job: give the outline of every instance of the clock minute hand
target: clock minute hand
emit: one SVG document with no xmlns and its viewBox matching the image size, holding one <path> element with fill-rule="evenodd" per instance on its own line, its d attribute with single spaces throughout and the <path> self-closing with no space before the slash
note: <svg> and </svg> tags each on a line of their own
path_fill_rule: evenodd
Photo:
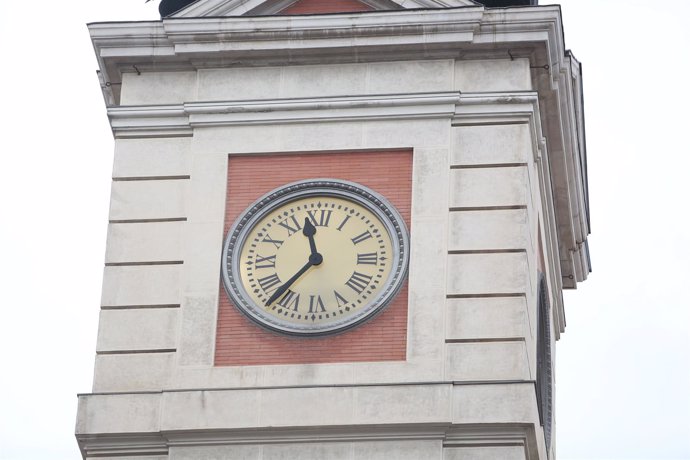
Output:
<svg viewBox="0 0 690 460">
<path fill-rule="evenodd" d="M 310 257 L 309 261 L 296 273 L 286 282 L 277 289 L 271 296 L 268 300 L 265 305 L 268 306 L 286 292 L 293 283 L 300 277 L 311 267 L 314 265 L 312 262 Z"/>
</svg>

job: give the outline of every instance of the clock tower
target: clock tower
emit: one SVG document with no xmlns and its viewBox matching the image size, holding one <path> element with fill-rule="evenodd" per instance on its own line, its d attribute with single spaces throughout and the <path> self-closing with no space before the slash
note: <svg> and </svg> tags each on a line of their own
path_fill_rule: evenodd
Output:
<svg viewBox="0 0 690 460">
<path fill-rule="evenodd" d="M 93 391 L 79 396 L 76 436 L 84 459 L 152 460 L 245 459 L 548 460 L 556 457 L 553 393 L 554 344 L 565 328 L 562 289 L 573 288 L 589 274 L 587 178 L 581 65 L 564 46 L 560 8 L 530 1 L 414 0 L 163 0 L 160 21 L 89 24 L 115 147 L 111 200 Z"/>
</svg>

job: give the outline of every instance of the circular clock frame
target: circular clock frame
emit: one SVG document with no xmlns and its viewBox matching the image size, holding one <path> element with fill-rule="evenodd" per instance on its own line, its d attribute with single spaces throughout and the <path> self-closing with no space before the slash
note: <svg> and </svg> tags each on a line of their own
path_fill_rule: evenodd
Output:
<svg viewBox="0 0 690 460">
<path fill-rule="evenodd" d="M 404 220 L 392 204 L 380 194 L 358 183 L 338 179 L 324 178 L 293 182 L 277 188 L 261 197 L 240 214 L 228 232 L 223 248 L 222 265 L 222 278 L 226 292 L 239 311 L 256 324 L 271 331 L 291 336 L 316 337 L 344 332 L 371 320 L 385 309 L 401 289 L 406 279 L 409 260 L 409 236 Z M 390 238 L 392 253 L 389 258 L 391 269 L 373 297 L 363 304 L 351 305 L 352 312 L 339 318 L 333 313 L 335 319 L 324 323 L 297 323 L 268 312 L 265 305 L 258 305 L 249 293 L 242 279 L 240 255 L 254 229 L 266 216 L 288 204 L 305 199 L 333 198 L 348 201 L 369 211 L 378 219 Z"/>
</svg>

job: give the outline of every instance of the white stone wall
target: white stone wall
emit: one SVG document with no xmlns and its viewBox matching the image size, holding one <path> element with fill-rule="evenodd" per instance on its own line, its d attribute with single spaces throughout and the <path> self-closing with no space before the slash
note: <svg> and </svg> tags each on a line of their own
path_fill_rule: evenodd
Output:
<svg viewBox="0 0 690 460">
<path fill-rule="evenodd" d="M 116 137 L 111 206 L 93 394 L 80 397 L 77 433 L 140 433 L 144 438 L 141 455 L 117 458 L 148 460 L 226 459 L 432 459 L 464 460 L 546 458 L 537 415 L 535 392 L 536 254 L 538 221 L 543 220 L 539 157 L 540 133 L 538 110 L 527 59 L 461 61 L 439 60 L 309 66 L 212 69 L 185 72 L 124 74 L 121 105 L 139 107 L 135 117 L 131 107 L 112 110 Z M 408 359 L 402 362 L 230 367 L 213 367 L 228 154 L 385 149 L 413 148 L 411 255 L 409 278 Z M 209 446 L 186 446 L 182 433 L 205 433 Z M 261 102 L 271 108 L 263 111 L 224 110 L 218 106 L 245 106 Z"/>
</svg>

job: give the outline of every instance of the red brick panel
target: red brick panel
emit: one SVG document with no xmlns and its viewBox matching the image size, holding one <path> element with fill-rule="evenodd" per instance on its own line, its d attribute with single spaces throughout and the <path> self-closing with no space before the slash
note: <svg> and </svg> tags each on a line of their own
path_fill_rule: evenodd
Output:
<svg viewBox="0 0 690 460">
<path fill-rule="evenodd" d="M 361 326 L 338 335 L 315 338 L 299 338 L 287 337 L 262 329 L 240 313 L 230 301 L 221 282 L 215 358 L 215 364 L 219 366 L 236 365 L 321 363 L 405 360 L 406 356 L 407 310 L 407 282 L 391 304 L 380 315 Z M 225 235 L 237 216 L 262 195 L 286 183 L 312 178 L 332 178 L 353 181 L 364 185 L 385 196 L 398 210 L 410 229 L 412 154 L 410 150 L 399 151 L 284 154 L 245 156 L 231 156 L 229 160 L 225 226 Z"/>
<path fill-rule="evenodd" d="M 282 15 L 314 14 L 352 12 L 374 11 L 372 7 L 356 0 L 299 0 L 278 13 Z"/>
</svg>

